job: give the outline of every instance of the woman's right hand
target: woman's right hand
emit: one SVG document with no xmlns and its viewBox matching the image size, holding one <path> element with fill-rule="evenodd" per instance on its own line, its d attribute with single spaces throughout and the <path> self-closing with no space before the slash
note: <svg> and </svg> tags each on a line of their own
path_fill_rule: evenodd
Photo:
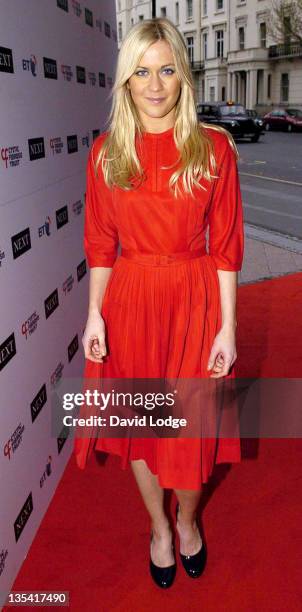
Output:
<svg viewBox="0 0 302 612">
<path fill-rule="evenodd" d="M 105 341 L 105 323 L 100 313 L 96 311 L 89 314 L 84 333 L 82 338 L 82 342 L 84 349 L 85 358 L 89 359 L 94 362 L 99 363 L 103 363 L 103 358 L 107 353 Z"/>
</svg>

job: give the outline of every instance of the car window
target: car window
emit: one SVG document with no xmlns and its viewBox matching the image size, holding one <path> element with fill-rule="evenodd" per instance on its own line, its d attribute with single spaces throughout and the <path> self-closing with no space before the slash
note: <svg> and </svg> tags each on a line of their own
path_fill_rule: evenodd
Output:
<svg viewBox="0 0 302 612">
<path fill-rule="evenodd" d="M 298 109 L 287 109 L 287 113 L 292 116 L 295 116 L 301 118 L 302 116 L 302 111 Z"/>
<path fill-rule="evenodd" d="M 225 116 L 240 115 L 246 115 L 245 108 L 241 105 L 237 105 L 233 104 L 235 105 L 230 105 L 220 106 L 220 111 L 221 115 Z"/>
</svg>

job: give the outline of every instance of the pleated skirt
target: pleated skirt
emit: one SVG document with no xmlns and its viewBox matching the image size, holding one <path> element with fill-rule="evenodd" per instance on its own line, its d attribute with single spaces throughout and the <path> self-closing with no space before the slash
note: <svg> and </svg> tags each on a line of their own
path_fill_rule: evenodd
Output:
<svg viewBox="0 0 302 612">
<path fill-rule="evenodd" d="M 107 378 L 197 379 L 209 383 L 210 372 L 207 368 L 209 356 L 215 337 L 221 326 L 221 312 L 218 274 L 213 259 L 207 254 L 200 257 L 163 266 L 141 264 L 120 256 L 116 260 L 104 294 L 101 310 L 106 329 L 106 343 L 108 353 L 103 363 L 96 363 L 86 359 L 83 380 L 87 382 L 92 379 L 101 381 Z M 232 431 L 238 432 L 230 437 L 220 436 L 216 427 L 214 436 L 205 437 L 197 427 L 196 437 L 156 437 L 147 438 L 135 437 L 111 438 L 95 432 L 95 428 L 87 428 L 85 435 L 75 436 L 74 450 L 78 467 L 84 468 L 93 449 L 120 456 L 122 469 L 126 469 L 130 461 L 140 459 L 144 460 L 153 474 L 157 474 L 160 486 L 168 488 L 198 490 L 208 481 L 216 463 L 237 463 L 241 461 L 240 440 L 236 423 Z M 222 379 L 211 379 L 212 383 L 221 385 L 222 381 L 229 382 L 235 378 L 234 365 L 227 376 Z M 203 404 L 203 413 L 213 412 L 213 406 Z M 237 420 L 236 403 L 232 407 L 233 419 Z"/>
</svg>

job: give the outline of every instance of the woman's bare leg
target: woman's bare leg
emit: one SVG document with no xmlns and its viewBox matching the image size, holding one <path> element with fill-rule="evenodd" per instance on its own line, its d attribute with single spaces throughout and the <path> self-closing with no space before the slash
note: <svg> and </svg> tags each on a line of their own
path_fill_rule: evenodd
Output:
<svg viewBox="0 0 302 612">
<path fill-rule="evenodd" d="M 172 531 L 167 517 L 164 511 L 164 489 L 159 486 L 157 476 L 150 471 L 144 460 L 139 459 L 131 461 L 131 465 L 135 478 L 146 508 L 150 515 L 151 519 L 151 527 L 153 534 L 150 551 L 153 562 L 160 567 L 167 567 L 175 563 L 175 559 L 172 548 Z"/>
<path fill-rule="evenodd" d="M 202 541 L 196 521 L 196 511 L 201 495 L 201 490 L 197 491 L 193 490 L 175 490 L 176 496 L 179 502 L 178 519 L 176 526 L 180 539 L 180 552 L 185 555 L 194 555 L 200 550 Z"/>
</svg>

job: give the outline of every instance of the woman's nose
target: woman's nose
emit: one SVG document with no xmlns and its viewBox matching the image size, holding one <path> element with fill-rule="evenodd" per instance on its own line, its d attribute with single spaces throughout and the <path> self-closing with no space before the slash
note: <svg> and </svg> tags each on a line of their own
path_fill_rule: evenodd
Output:
<svg viewBox="0 0 302 612">
<path fill-rule="evenodd" d="M 149 83 L 150 89 L 156 91 L 160 89 L 161 89 L 162 85 L 159 75 L 151 75 L 150 81 Z"/>
</svg>

